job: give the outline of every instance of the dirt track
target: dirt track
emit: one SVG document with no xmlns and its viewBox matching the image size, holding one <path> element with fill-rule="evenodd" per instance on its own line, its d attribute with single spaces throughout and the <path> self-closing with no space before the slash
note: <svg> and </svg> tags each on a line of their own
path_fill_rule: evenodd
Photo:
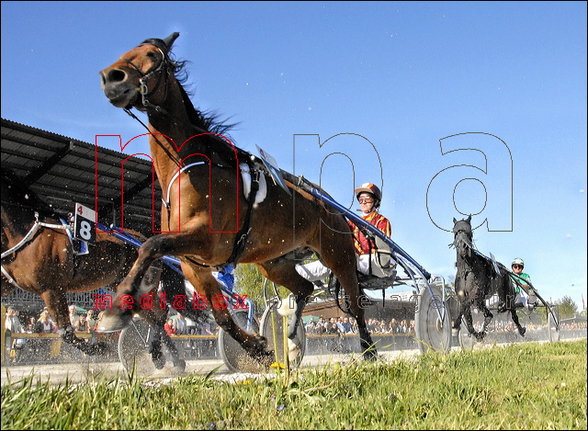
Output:
<svg viewBox="0 0 588 431">
<path fill-rule="evenodd" d="M 55 384 L 63 383 L 67 380 L 74 383 L 93 381 L 102 378 L 112 379 L 118 376 L 126 379 L 127 373 L 120 362 L 102 363 L 95 363 L 87 362 L 82 364 L 56 364 L 29 366 L 13 366 L 1 368 L 2 384 L 13 383 L 33 375 L 42 382 L 49 381 Z M 145 377 L 156 378 L 164 378 L 189 374 L 205 374 L 217 369 L 216 374 L 229 374 L 222 360 L 195 360 L 187 361 L 186 372 L 182 374 L 179 373 L 169 364 L 165 368 Z M 315 355 L 304 357 L 301 367 L 312 367 L 326 364 L 333 362 L 351 361 L 358 358 L 358 355 L 342 354 L 335 354 L 331 355 Z M 410 358 L 419 354 L 420 350 L 406 350 L 391 352 L 383 352 L 379 355 L 387 361 L 402 358 Z"/>
<path fill-rule="evenodd" d="M 19 366 L 1 367 L 1 379 L 2 385 L 17 382 L 33 374 L 36 380 L 42 382 L 49 381 L 54 384 L 63 383 L 67 380 L 73 383 L 91 382 L 103 379 L 112 379 L 116 377 L 126 379 L 128 375 L 120 362 L 102 363 L 93 363 L 89 361 L 84 363 L 55 364 L 28 366 Z M 192 374 L 206 374 L 216 369 L 215 374 L 222 376 L 234 376 L 234 379 L 239 380 L 239 373 L 230 373 L 220 359 L 213 360 L 193 360 L 187 361 L 186 372 L 179 373 L 169 364 L 163 369 L 141 376 L 153 379 L 159 379 Z M 362 359 L 356 354 L 334 354 L 330 355 L 307 355 L 302 362 L 301 367 L 314 367 L 336 362 L 346 362 Z M 414 358 L 420 354 L 420 350 L 403 350 L 399 351 L 380 352 L 379 355 L 382 360 L 389 361 Z M 496 344 L 483 344 L 475 346 L 475 349 L 491 348 Z M 454 346 L 451 351 L 456 352 L 462 349 Z M 575 338 L 561 341 L 573 341 L 580 338 Z M 542 343 L 548 341 L 536 341 Z"/>
</svg>

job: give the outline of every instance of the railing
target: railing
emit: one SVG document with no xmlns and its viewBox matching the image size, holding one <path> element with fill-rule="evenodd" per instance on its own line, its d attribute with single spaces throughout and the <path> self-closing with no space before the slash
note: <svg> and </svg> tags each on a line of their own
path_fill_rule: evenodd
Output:
<svg viewBox="0 0 588 431">
<path fill-rule="evenodd" d="M 6 337 L 3 351 L 2 366 L 54 363 L 76 363 L 88 361 L 89 357 L 74 347 L 64 342 L 57 333 L 46 334 L 14 333 Z M 336 334 L 307 334 L 306 339 L 306 354 L 319 354 L 361 352 L 358 335 L 353 333 L 344 335 Z M 171 335 L 172 338 L 187 360 L 208 359 L 215 359 L 219 358 L 217 350 L 217 335 Z M 383 334 L 373 336 L 374 341 L 378 343 L 378 350 L 402 350 L 416 348 L 416 342 L 411 334 Z M 75 332 L 77 336 L 92 341 L 106 341 L 109 347 L 108 351 L 104 356 L 92 357 L 92 361 L 99 362 L 119 361 L 117 347 L 119 333 L 103 334 Z"/>
<path fill-rule="evenodd" d="M 39 334 L 19 333 L 6 337 L 4 345 L 6 349 L 2 357 L 2 366 L 69 363 L 79 363 L 89 361 L 90 357 L 63 341 L 58 334 Z M 358 334 L 306 334 L 306 354 L 310 355 L 361 352 Z M 203 335 L 172 335 L 171 337 L 182 352 L 186 360 L 211 359 L 220 359 L 216 348 L 217 336 Z M 372 338 L 377 345 L 378 351 L 394 351 L 414 349 L 418 348 L 418 343 L 413 334 L 373 334 Z M 117 344 L 119 333 L 104 334 L 77 333 L 78 337 L 94 341 L 106 341 L 110 347 L 106 355 L 91 358 L 93 362 L 118 362 Z M 536 332 L 528 332 L 523 339 L 514 332 L 505 331 L 493 334 L 493 342 L 522 342 L 546 340 L 548 335 L 544 331 Z M 563 327 L 561 333 L 561 339 L 587 338 L 586 328 L 567 328 Z M 13 349 L 13 340 L 25 340 L 17 343 Z"/>
</svg>

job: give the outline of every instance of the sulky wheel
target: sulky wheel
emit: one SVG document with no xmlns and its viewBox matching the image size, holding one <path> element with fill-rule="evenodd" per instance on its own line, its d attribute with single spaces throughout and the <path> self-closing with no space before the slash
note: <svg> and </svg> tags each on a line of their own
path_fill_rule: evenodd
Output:
<svg viewBox="0 0 588 431">
<path fill-rule="evenodd" d="M 233 372 L 258 372 L 262 371 L 261 365 L 247 354 L 238 342 L 231 337 L 226 331 L 220 329 L 217 343 L 217 347 L 220 355 L 228 369 Z M 235 322 L 242 329 L 250 333 L 259 333 L 259 325 L 254 317 L 251 328 L 247 328 L 248 310 L 237 310 L 232 315 Z"/>
<path fill-rule="evenodd" d="M 145 375 L 153 373 L 156 368 L 152 361 L 151 355 L 149 351 L 150 342 L 154 331 L 145 320 L 138 318 L 134 318 L 126 328 L 121 331 L 118 343 L 118 352 L 121 363 L 128 372 L 135 372 L 141 375 Z"/>
<path fill-rule="evenodd" d="M 449 313 L 446 302 L 442 301 L 442 297 L 436 288 L 431 288 L 433 296 L 427 287 L 421 289 L 415 313 L 415 324 L 416 338 L 419 343 L 421 351 L 425 352 L 430 349 L 445 352 L 449 351 L 451 344 L 451 323 Z"/>
</svg>

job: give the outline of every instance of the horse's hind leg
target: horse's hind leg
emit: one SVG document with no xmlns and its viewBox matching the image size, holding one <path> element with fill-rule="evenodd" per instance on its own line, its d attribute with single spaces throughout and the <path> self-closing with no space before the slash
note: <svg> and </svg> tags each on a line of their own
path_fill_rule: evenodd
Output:
<svg viewBox="0 0 588 431">
<path fill-rule="evenodd" d="M 172 358 L 173 366 L 183 371 L 185 370 L 186 363 L 180 356 L 176 345 L 169 335 L 164 331 L 163 327 L 166 320 L 167 311 L 154 308 L 151 310 L 147 309 L 139 311 L 139 315 L 155 330 L 155 335 L 151 341 L 150 352 L 154 365 L 160 370 L 165 364 L 165 358 L 162 351 L 162 341 L 166 346 Z"/>
<path fill-rule="evenodd" d="M 461 304 L 460 307 L 458 314 L 454 320 L 453 319 L 452 328 L 452 335 L 456 336 L 459 332 L 461 325 L 462 318 L 463 314 L 463 310 L 461 308 Z"/>
<path fill-rule="evenodd" d="M 101 355 L 105 353 L 107 349 L 107 344 L 103 342 L 93 343 L 88 343 L 76 336 L 70 320 L 69 313 L 65 291 L 47 290 L 40 294 L 48 309 L 50 315 L 55 321 L 58 328 L 58 332 L 65 342 L 72 345 L 86 354 L 91 355 Z"/>
<path fill-rule="evenodd" d="M 309 281 L 300 276 L 295 269 L 296 262 L 282 258 L 258 264 L 260 272 L 267 278 L 277 284 L 286 287 L 294 294 L 296 303 L 296 312 L 292 314 L 288 326 L 288 337 L 293 340 L 297 332 L 299 322 L 308 298 L 312 293 L 314 289 L 314 285 Z"/>
</svg>

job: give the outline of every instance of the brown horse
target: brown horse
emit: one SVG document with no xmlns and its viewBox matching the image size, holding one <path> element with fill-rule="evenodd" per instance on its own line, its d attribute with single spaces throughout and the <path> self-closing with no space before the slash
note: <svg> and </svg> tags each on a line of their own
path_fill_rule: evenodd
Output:
<svg viewBox="0 0 588 431">
<path fill-rule="evenodd" d="M 358 322 L 361 346 L 367 359 L 375 355 L 360 303 L 352 235 L 344 217 L 331 211 L 321 202 L 288 182 L 289 193 L 268 180 L 266 198 L 254 205 L 255 191 L 244 197 L 239 176 L 240 162 L 248 163 L 253 178 L 262 169 L 259 160 L 228 143 L 221 135 L 227 128 L 195 108 L 177 76 L 183 71 L 184 63 L 173 59 L 170 52 L 173 43 L 180 34 L 174 33 L 164 40 L 150 39 L 122 55 L 115 63 L 100 72 L 103 91 L 113 105 L 129 112 L 133 107 L 148 114 L 150 148 L 159 182 L 169 205 L 162 224 L 169 232 L 152 237 L 139 249 L 139 258 L 118 290 L 120 294 L 137 295 L 140 281 L 152 262 L 165 254 L 180 257 L 184 275 L 210 303 L 221 291 L 211 272 L 215 268 L 238 262 L 256 263 L 265 277 L 286 287 L 294 293 L 298 305 L 296 316 L 300 317 L 306 300 L 314 289 L 313 284 L 298 275 L 294 267 L 296 262 L 282 258 L 286 253 L 301 247 L 308 247 L 315 251 L 338 279 L 348 296 L 351 313 Z M 262 360 L 271 357 L 264 338 L 244 331 L 236 325 L 227 309 L 213 308 L 214 320 L 252 356 Z M 103 324 L 107 327 L 119 328 L 128 324 L 131 315 L 129 311 L 114 307 Z M 289 328 L 289 337 L 294 338 L 298 319 Z M 200 164 L 192 165 L 195 161 L 205 161 Z"/>
<path fill-rule="evenodd" d="M 100 354 L 106 350 L 106 343 L 88 343 L 76 336 L 70 321 L 66 292 L 83 292 L 101 288 L 106 285 L 116 285 L 125 277 L 138 255 L 136 248 L 115 238 L 111 234 L 98 233 L 95 243 L 88 244 L 89 254 L 76 255 L 65 228 L 60 222 L 58 215 L 32 191 L 22 186 L 22 182 L 10 171 L 1 169 L 1 214 L 2 278 L 1 295 L 8 295 L 17 287 L 39 295 L 44 301 L 64 340 L 89 355 Z M 167 312 L 155 307 L 151 310 L 142 310 L 141 315 L 148 323 L 158 329 L 151 345 L 152 358 L 158 369 L 164 365 L 165 360 L 161 352 L 161 339 L 167 345 L 176 366 L 184 366 L 172 341 L 163 330 Z M 157 287 L 159 282 L 159 274 L 154 270 L 145 280 L 141 290 L 145 293 Z M 132 233 L 145 240 L 138 232 Z"/>
</svg>

